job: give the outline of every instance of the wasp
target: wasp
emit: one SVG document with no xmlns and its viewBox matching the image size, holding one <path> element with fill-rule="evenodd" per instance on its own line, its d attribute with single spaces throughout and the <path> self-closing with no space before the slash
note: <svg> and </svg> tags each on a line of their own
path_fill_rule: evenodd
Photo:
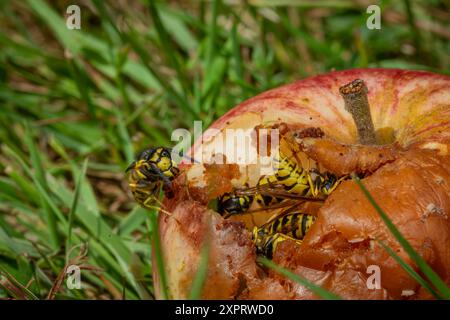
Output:
<svg viewBox="0 0 450 320">
<path fill-rule="evenodd" d="M 253 196 L 249 195 L 245 195 L 239 196 L 234 193 L 226 193 L 218 198 L 218 212 L 225 218 L 230 217 L 228 216 L 239 214 L 243 212 L 247 212 L 253 200 Z"/>
<path fill-rule="evenodd" d="M 257 249 L 257 253 L 262 254 L 270 258 L 272 257 L 277 245 L 281 242 L 290 239 L 300 244 L 306 234 L 317 218 L 313 215 L 299 212 L 291 212 L 285 211 L 265 224 L 259 227 L 254 227 L 252 235 L 252 239 Z"/>
<path fill-rule="evenodd" d="M 297 240 L 281 233 L 275 233 L 277 234 L 269 235 L 259 240 L 260 242 L 258 246 L 257 247 L 257 253 L 265 256 L 271 260 L 276 249 L 279 244 L 280 243 L 286 240 L 290 240 L 293 241 L 299 245 L 302 243 L 302 240 Z"/>
<path fill-rule="evenodd" d="M 136 201 L 145 208 L 152 208 L 153 204 L 157 201 L 157 197 L 162 189 L 168 197 L 172 197 L 172 180 L 179 174 L 179 170 L 171 157 L 171 149 L 163 147 L 155 147 L 144 150 L 137 157 L 137 158 L 125 171 L 130 173 L 129 175 L 129 186 Z"/>
<path fill-rule="evenodd" d="M 314 168 L 308 170 L 304 169 L 293 160 L 280 153 L 277 157 L 274 157 L 274 166 L 275 174 L 261 177 L 255 187 L 239 188 L 218 198 L 218 207 L 222 213 L 227 213 L 226 217 L 237 214 L 242 214 L 247 213 L 251 205 L 252 200 L 255 199 L 261 210 L 277 208 L 293 205 L 293 201 L 324 201 L 328 195 L 334 191 L 341 181 L 347 178 L 347 176 L 338 177 L 330 172 L 321 172 Z"/>
<path fill-rule="evenodd" d="M 267 194 L 260 193 L 256 193 L 255 198 L 257 203 L 262 207 L 268 207 L 273 206 L 279 203 L 284 199 L 280 197 L 274 197 Z M 275 175 L 270 175 L 266 176 L 262 176 L 259 180 L 256 186 L 260 189 L 269 186 L 277 184 L 278 180 Z"/>
<path fill-rule="evenodd" d="M 319 198 L 324 198 L 334 191 L 340 182 L 347 177 L 345 176 L 338 178 L 333 174 L 328 172 L 321 173 L 316 168 L 305 170 L 290 158 L 280 153 L 279 156 L 274 158 L 274 168 L 276 171 L 275 175 L 277 182 L 283 186 L 286 191 L 304 196 L 304 197 Z"/>
</svg>

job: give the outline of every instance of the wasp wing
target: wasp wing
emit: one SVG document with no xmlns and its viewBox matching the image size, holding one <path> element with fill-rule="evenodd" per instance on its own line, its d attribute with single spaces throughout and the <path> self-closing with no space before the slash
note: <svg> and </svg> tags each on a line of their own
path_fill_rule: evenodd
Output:
<svg viewBox="0 0 450 320">
<path fill-rule="evenodd" d="M 269 184 L 267 185 L 261 185 L 253 187 L 244 188 L 235 190 L 236 195 L 240 196 L 245 195 L 256 195 L 257 193 L 261 194 L 285 199 L 300 200 L 316 202 L 322 202 L 326 199 L 323 197 L 315 198 L 310 196 L 306 196 L 286 191 L 283 185 L 277 184 Z"/>
<path fill-rule="evenodd" d="M 245 212 L 245 214 L 250 213 L 260 212 L 263 211 L 279 209 L 286 208 L 295 207 L 299 205 L 305 201 L 294 200 L 290 200 L 288 199 L 279 203 L 267 206 L 262 206 L 258 208 L 249 210 Z"/>
</svg>

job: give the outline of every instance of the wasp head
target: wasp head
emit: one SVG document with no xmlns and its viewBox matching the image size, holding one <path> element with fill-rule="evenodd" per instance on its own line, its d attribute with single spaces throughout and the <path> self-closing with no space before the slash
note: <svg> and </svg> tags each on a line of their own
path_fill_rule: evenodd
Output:
<svg viewBox="0 0 450 320">
<path fill-rule="evenodd" d="M 177 175 L 179 171 L 172 160 L 171 153 L 171 149 L 164 147 L 156 147 L 154 148 L 150 148 L 143 151 L 138 155 L 136 159 L 126 170 L 126 172 L 130 172 L 130 179 L 134 181 L 136 180 L 143 181 L 150 181 L 163 180 L 166 185 L 168 181 L 173 179 Z"/>
</svg>

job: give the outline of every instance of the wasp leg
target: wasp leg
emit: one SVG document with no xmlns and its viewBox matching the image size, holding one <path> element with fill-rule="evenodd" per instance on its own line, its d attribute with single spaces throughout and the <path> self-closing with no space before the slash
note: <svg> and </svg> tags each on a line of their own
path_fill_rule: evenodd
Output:
<svg viewBox="0 0 450 320">
<path fill-rule="evenodd" d="M 329 193 L 330 193 L 336 189 L 336 188 L 340 183 L 350 177 L 348 175 L 344 175 L 346 176 L 343 176 L 337 180 L 333 187 L 330 189 Z"/>
<path fill-rule="evenodd" d="M 164 175 L 164 174 L 155 164 L 151 163 L 151 165 L 158 177 L 160 177 L 163 183 L 163 190 L 168 198 L 172 198 L 174 195 L 172 189 L 172 183 L 168 177 Z"/>
<path fill-rule="evenodd" d="M 302 244 L 302 240 L 298 240 L 282 233 L 274 233 L 274 234 L 267 237 L 264 241 L 263 248 L 263 252 L 262 252 L 267 258 L 272 259 L 275 251 L 276 251 L 278 245 L 282 242 L 287 240 L 294 241 L 297 245 L 301 245 Z"/>
<path fill-rule="evenodd" d="M 224 219 L 226 219 L 233 215 L 233 213 L 225 212 L 225 214 L 223 216 Z"/>
<path fill-rule="evenodd" d="M 142 205 L 146 208 L 152 208 L 155 201 L 155 200 L 154 196 L 149 196 L 143 203 Z"/>
</svg>

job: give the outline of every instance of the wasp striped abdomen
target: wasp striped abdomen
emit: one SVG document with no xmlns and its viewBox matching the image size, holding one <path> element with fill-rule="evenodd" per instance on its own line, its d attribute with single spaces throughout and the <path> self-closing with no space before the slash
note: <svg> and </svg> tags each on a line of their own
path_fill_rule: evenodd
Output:
<svg viewBox="0 0 450 320">
<path fill-rule="evenodd" d="M 296 241 L 301 241 L 309 230 L 317 218 L 309 214 L 295 212 L 293 213 L 283 214 L 260 227 L 256 227 L 254 228 L 252 237 L 258 253 L 266 255 L 267 257 L 271 257 L 276 246 L 280 242 L 289 239 Z"/>
<path fill-rule="evenodd" d="M 250 208 L 254 197 L 261 210 L 266 210 L 272 208 L 279 208 L 285 205 L 292 205 L 292 201 L 296 199 L 300 202 L 311 201 L 324 201 L 329 194 L 337 187 L 342 180 L 348 176 L 338 177 L 328 172 L 321 173 L 316 169 L 311 169 L 307 170 L 301 167 L 293 158 L 289 158 L 280 153 L 273 158 L 273 164 L 274 174 L 260 177 L 256 185 L 257 186 L 237 189 L 218 198 L 218 205 L 219 211 L 222 215 L 227 212 L 226 216 L 246 213 Z"/>
<path fill-rule="evenodd" d="M 270 259 L 272 259 L 273 255 L 275 252 L 279 244 L 284 241 L 289 240 L 296 242 L 297 244 L 301 244 L 303 240 L 297 240 L 281 233 L 278 233 L 271 235 L 264 238 L 264 241 L 262 245 L 260 250 L 258 250 L 258 253 L 263 255 Z"/>
<path fill-rule="evenodd" d="M 268 234 L 282 233 L 286 235 L 294 238 L 299 240 L 303 239 L 303 238 L 314 222 L 316 218 L 312 215 L 300 213 L 290 213 L 292 214 L 287 214 L 280 217 L 271 222 L 267 225 L 264 228 Z"/>
<path fill-rule="evenodd" d="M 252 196 L 245 195 L 239 196 L 233 193 L 227 193 L 218 198 L 218 212 L 226 218 L 227 217 L 233 215 L 245 213 L 249 208 L 253 200 Z"/>
</svg>

